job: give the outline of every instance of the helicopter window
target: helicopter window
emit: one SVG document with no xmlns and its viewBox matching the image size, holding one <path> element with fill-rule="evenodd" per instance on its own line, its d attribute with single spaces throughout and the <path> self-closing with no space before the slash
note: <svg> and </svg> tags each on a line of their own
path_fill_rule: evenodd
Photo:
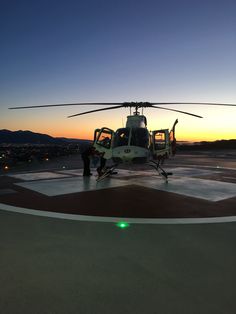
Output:
<svg viewBox="0 0 236 314">
<path fill-rule="evenodd" d="M 114 139 L 114 147 L 121 146 L 127 146 L 129 142 L 129 137 L 130 129 L 128 128 L 120 128 L 122 129 L 118 129 L 115 134 Z"/>
<path fill-rule="evenodd" d="M 158 131 L 160 132 L 156 132 L 154 136 L 154 144 L 155 150 L 158 150 L 165 149 L 166 145 L 166 139 L 165 132 Z"/>
<path fill-rule="evenodd" d="M 147 129 L 145 128 L 132 128 L 132 132 L 130 145 L 133 146 L 137 146 L 141 147 L 148 148 L 149 140 L 149 134 Z"/>
<path fill-rule="evenodd" d="M 112 135 L 110 132 L 102 131 L 99 136 L 96 142 L 96 144 L 97 144 L 106 148 L 109 149 L 111 145 L 111 141 Z"/>
</svg>

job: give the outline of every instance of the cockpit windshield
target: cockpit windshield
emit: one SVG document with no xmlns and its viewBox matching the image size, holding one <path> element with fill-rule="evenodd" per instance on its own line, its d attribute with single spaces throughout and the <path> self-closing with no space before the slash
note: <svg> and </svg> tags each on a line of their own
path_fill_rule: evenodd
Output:
<svg viewBox="0 0 236 314">
<path fill-rule="evenodd" d="M 132 128 L 131 133 L 131 138 L 130 145 L 133 146 L 137 146 L 145 148 L 148 148 L 149 140 L 149 134 L 147 129 L 145 128 Z"/>
<path fill-rule="evenodd" d="M 113 147 L 124 146 L 130 145 L 133 146 L 137 146 L 141 147 L 148 148 L 149 140 L 149 134 L 147 129 L 145 128 L 121 128 L 116 131 L 114 138 Z"/>
<path fill-rule="evenodd" d="M 114 142 L 113 146 L 115 147 L 120 146 L 127 146 L 129 144 L 129 140 L 130 128 L 122 128 L 117 130 L 114 136 Z"/>
</svg>

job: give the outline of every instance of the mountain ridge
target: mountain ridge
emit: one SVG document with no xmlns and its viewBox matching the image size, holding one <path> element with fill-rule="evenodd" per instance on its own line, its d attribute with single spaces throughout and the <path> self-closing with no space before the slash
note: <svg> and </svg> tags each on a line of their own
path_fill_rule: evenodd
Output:
<svg viewBox="0 0 236 314">
<path fill-rule="evenodd" d="M 53 137 L 47 134 L 33 132 L 29 130 L 23 130 L 13 131 L 5 129 L 1 129 L 0 132 L 0 144 L 4 143 L 7 144 L 27 144 L 25 143 L 33 144 L 65 144 L 69 142 L 74 142 L 72 143 L 83 141 L 85 140 L 77 139 L 73 139 L 62 137 Z"/>
</svg>

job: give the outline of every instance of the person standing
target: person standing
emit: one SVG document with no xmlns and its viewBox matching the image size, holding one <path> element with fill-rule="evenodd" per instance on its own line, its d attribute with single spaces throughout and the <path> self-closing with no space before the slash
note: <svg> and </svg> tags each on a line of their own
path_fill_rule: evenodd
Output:
<svg viewBox="0 0 236 314">
<path fill-rule="evenodd" d="M 81 157 L 83 161 L 83 167 L 84 165 L 83 172 L 83 176 L 91 176 L 92 174 L 90 168 L 90 158 L 94 153 L 95 150 L 91 142 L 83 142 L 79 147 L 81 155 Z"/>
</svg>

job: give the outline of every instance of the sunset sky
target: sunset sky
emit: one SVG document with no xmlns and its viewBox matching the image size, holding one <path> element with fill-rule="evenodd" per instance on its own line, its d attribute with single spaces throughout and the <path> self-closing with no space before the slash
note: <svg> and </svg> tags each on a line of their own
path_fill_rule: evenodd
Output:
<svg viewBox="0 0 236 314">
<path fill-rule="evenodd" d="M 47 108 L 9 111 L 7 107 L 75 102 L 112 102 L 135 101 L 166 102 L 211 102 L 236 103 L 236 0 L 161 0 L 83 0 L 53 0 L 27 1 L 1 0 L 0 8 L 0 129 L 23 130 L 45 133 L 54 136 L 61 136 L 77 138 L 92 138 L 94 129 L 105 126 L 115 129 L 124 126 L 129 109 L 120 109 L 67 119 L 68 115 L 93 109 L 98 107 Z M 228 139 L 236 138 L 236 107 L 219 107 L 192 105 L 175 105 L 167 107 L 202 115 L 204 120 L 177 113 L 155 109 L 146 109 L 144 113 L 148 120 L 148 128 L 151 130 L 171 127 L 176 118 L 180 119 L 177 128 L 177 139 L 190 141 Z"/>
</svg>

